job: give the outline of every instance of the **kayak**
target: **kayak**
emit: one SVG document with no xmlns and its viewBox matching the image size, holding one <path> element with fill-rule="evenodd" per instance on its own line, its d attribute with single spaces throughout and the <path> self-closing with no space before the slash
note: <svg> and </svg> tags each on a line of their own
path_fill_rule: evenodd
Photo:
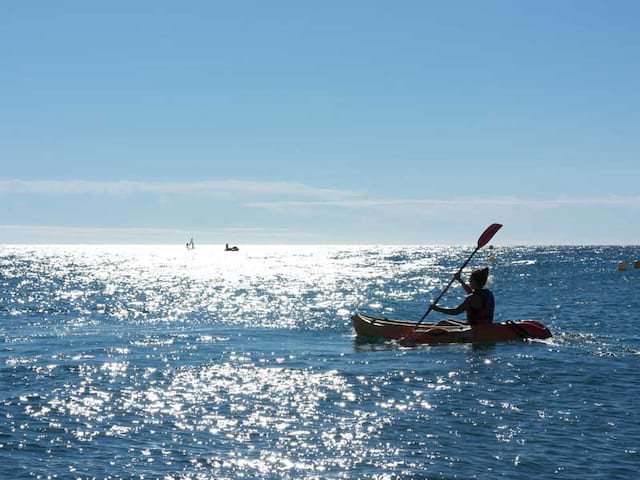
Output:
<svg viewBox="0 0 640 480">
<path fill-rule="evenodd" d="M 370 316 L 358 312 L 352 316 L 352 323 L 357 335 L 361 337 L 380 339 L 388 339 L 406 341 L 410 343 L 427 344 L 470 343 L 490 343 L 502 341 L 512 341 L 526 339 L 545 339 L 551 337 L 551 333 L 545 325 L 535 320 L 529 320 L 509 321 L 502 323 L 472 326 L 464 324 L 454 325 L 441 325 L 430 323 L 422 323 L 416 328 L 417 322 L 389 319 Z"/>
</svg>

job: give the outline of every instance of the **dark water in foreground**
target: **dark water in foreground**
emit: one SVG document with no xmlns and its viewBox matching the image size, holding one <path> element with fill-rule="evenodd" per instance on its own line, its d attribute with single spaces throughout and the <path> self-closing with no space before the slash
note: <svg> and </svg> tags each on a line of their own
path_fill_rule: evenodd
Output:
<svg viewBox="0 0 640 480">
<path fill-rule="evenodd" d="M 506 478 L 637 479 L 640 471 L 640 320 L 640 270 L 615 272 L 616 261 L 640 259 L 640 247 L 583 247 L 497 248 L 493 280 L 498 319 L 536 318 L 545 322 L 555 335 L 552 341 L 474 346 L 459 345 L 402 349 L 397 346 L 361 344 L 354 338 L 348 317 L 355 309 L 415 320 L 468 251 L 457 247 L 249 247 L 232 254 L 202 247 L 190 252 L 177 247 L 38 247 L 0 247 L 0 478 L 238 478 L 431 479 Z M 461 297 L 457 288 L 442 303 L 451 306 Z M 488 250 L 477 257 L 475 266 L 485 263 Z"/>
</svg>

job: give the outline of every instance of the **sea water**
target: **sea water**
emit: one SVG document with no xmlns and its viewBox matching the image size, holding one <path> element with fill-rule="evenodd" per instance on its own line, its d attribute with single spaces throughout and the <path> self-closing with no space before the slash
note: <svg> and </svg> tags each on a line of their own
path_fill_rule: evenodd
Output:
<svg viewBox="0 0 640 480">
<path fill-rule="evenodd" d="M 0 478 L 327 479 L 480 479 L 503 478 L 628 479 L 640 477 L 640 293 L 640 270 L 616 271 L 617 261 L 640 259 L 640 247 L 504 247 L 481 251 L 470 266 L 483 266 L 493 254 L 491 287 L 496 297 L 496 320 L 539 319 L 555 334 L 549 341 L 405 348 L 393 343 L 367 343 L 356 339 L 349 318 L 356 310 L 416 321 L 468 254 L 471 247 L 402 246 L 245 246 L 238 252 L 223 252 L 221 247 L 139 246 L 0 246 Z M 456 306 L 463 296 L 459 286 L 442 298 L 441 305 Z M 434 312 L 429 321 L 444 318 Z"/>
</svg>

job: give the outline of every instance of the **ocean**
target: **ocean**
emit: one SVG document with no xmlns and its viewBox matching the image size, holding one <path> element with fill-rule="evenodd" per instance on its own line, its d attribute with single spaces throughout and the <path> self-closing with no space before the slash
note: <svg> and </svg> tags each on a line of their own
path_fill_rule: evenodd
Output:
<svg viewBox="0 0 640 480">
<path fill-rule="evenodd" d="M 536 319 L 545 323 L 555 336 L 548 340 L 479 345 L 448 345 L 407 348 L 394 343 L 368 343 L 355 338 L 349 318 L 355 310 L 416 321 L 470 252 L 471 247 L 427 246 L 241 246 L 240 252 L 223 252 L 222 247 L 198 246 L 190 252 L 183 246 L 0 246 L 0 478 L 125 479 L 486 479 L 498 478 L 631 479 L 640 476 L 640 293 L 640 269 L 617 272 L 616 262 L 640 260 L 640 247 L 590 246 L 502 247 L 478 252 L 470 267 L 490 265 L 497 320 Z M 446 295 L 440 304 L 454 307 L 463 297 L 459 286 Z M 429 321 L 445 318 L 432 312 Z"/>
</svg>

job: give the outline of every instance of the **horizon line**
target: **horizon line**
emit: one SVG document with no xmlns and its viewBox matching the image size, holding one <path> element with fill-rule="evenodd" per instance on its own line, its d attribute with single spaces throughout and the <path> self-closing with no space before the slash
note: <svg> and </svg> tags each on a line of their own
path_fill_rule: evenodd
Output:
<svg viewBox="0 0 640 480">
<path fill-rule="evenodd" d="M 240 243 L 236 245 L 245 247 L 282 246 L 328 246 L 347 247 L 351 246 L 364 247 L 388 246 L 401 247 L 474 247 L 472 243 L 467 244 L 457 243 L 388 243 L 384 242 L 372 243 L 353 243 L 349 242 L 335 243 L 321 242 L 319 243 Z M 69 243 L 34 242 L 30 243 L 0 243 L 0 247 L 65 246 L 71 247 L 78 246 L 151 246 L 184 248 L 184 244 L 174 243 L 126 243 L 122 242 L 116 243 Z M 640 248 L 640 244 L 615 243 L 508 243 L 501 244 L 492 244 L 495 249 L 521 247 L 636 247 Z M 195 243 L 196 248 L 216 247 L 224 244 L 224 241 L 219 243 Z M 491 251 L 492 249 L 485 248 L 484 251 Z"/>
</svg>

